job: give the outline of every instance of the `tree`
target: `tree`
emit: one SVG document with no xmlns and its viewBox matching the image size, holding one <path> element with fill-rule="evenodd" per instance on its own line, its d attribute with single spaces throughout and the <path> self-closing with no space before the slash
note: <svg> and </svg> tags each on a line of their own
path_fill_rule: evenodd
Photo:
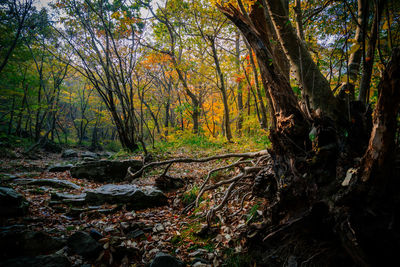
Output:
<svg viewBox="0 0 400 267">
<path fill-rule="evenodd" d="M 33 0 L 10 0 L 8 1 L 2 1 L 0 4 L 0 28 L 2 39 L 0 54 L 1 58 L 0 65 L 0 73 L 1 73 L 11 56 L 13 51 L 17 45 L 26 29 L 29 27 L 34 27 L 34 25 L 28 23 L 29 19 L 31 15 L 34 10 L 33 4 Z"/>
<path fill-rule="evenodd" d="M 348 103 L 334 94 L 327 79 L 313 59 L 312 55 L 302 37 L 302 29 L 293 27 L 289 17 L 289 10 L 284 1 L 274 0 L 243 1 L 239 0 L 234 3 L 222 1 L 215 3 L 219 10 L 237 26 L 255 53 L 260 70 L 262 80 L 272 104 L 273 120 L 270 136 L 272 146 L 270 151 L 275 169 L 260 173 L 253 190 L 268 198 L 268 206 L 265 211 L 268 222 L 262 233 L 264 242 L 272 241 L 290 235 L 290 241 L 303 244 L 307 238 L 301 235 L 294 235 L 295 231 L 303 231 L 307 226 L 316 225 L 323 231 L 337 236 L 350 259 L 359 265 L 378 264 L 372 253 L 383 253 L 385 258 L 381 260 L 390 262 L 396 255 L 393 248 L 399 245 L 398 240 L 392 238 L 383 245 L 384 238 L 400 232 L 398 227 L 378 231 L 379 223 L 387 225 L 389 214 L 398 214 L 396 207 L 399 203 L 390 187 L 396 184 L 393 179 L 389 179 L 393 173 L 393 165 L 385 165 L 393 163 L 395 130 L 395 126 L 400 100 L 396 89 L 399 85 L 398 74 L 398 50 L 393 50 L 393 56 L 385 71 L 380 87 L 378 102 L 375 111 L 373 130 L 371 134 L 368 125 L 368 114 L 363 103 L 357 102 Z M 299 105 L 297 97 L 291 87 L 285 71 L 276 59 L 271 44 L 274 34 L 291 65 L 301 89 L 301 100 L 303 104 Z M 364 58 L 364 70 L 362 80 L 368 79 L 373 61 L 380 14 L 386 1 L 377 1 L 367 54 L 368 58 Z M 350 168 L 357 168 L 360 174 L 359 179 L 352 177 Z M 353 159 L 358 157 L 364 157 L 360 166 Z M 360 96 L 364 89 L 365 83 L 361 81 Z M 380 234 L 370 236 L 369 231 L 375 231 Z M 344 190 L 341 185 L 343 176 L 348 178 L 343 182 Z M 369 224 L 364 221 L 373 219 L 374 223 Z M 297 4 L 297 14 L 302 13 Z M 321 238 L 330 241 L 332 245 L 337 241 Z M 269 26 L 269 22 L 273 27 L 273 32 Z M 310 229 L 315 234 L 317 229 Z"/>
<path fill-rule="evenodd" d="M 92 84 L 102 98 L 115 123 L 122 146 L 132 151 L 138 149 L 138 123 L 137 112 L 133 101 L 136 91 L 133 74 L 141 55 L 137 40 L 144 26 L 137 18 L 140 7 L 137 3 L 133 3 L 83 0 L 84 1 L 72 0 L 55 3 L 57 7 L 66 13 L 60 16 L 60 22 L 63 22 L 64 28 L 56 29 L 68 46 L 67 51 L 77 59 L 74 63 L 74 68 Z"/>
</svg>

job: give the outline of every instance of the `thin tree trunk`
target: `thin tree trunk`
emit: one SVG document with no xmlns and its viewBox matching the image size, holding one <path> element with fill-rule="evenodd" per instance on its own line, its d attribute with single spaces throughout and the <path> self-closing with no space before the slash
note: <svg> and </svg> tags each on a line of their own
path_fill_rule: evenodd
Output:
<svg viewBox="0 0 400 267">
<path fill-rule="evenodd" d="M 366 104 L 369 100 L 370 83 L 371 81 L 373 67 L 375 50 L 376 50 L 376 44 L 378 37 L 379 26 L 381 18 L 382 13 L 384 8 L 385 0 L 379 0 L 377 4 L 375 5 L 375 9 L 373 21 L 371 28 L 370 38 L 367 49 L 366 58 L 364 58 L 364 61 L 361 81 L 360 86 L 360 91 L 359 95 L 358 100 Z"/>
<path fill-rule="evenodd" d="M 243 99 L 242 84 L 241 80 L 237 80 L 237 95 L 238 111 L 237 130 L 239 135 L 241 135 L 241 131 L 243 124 Z M 236 59 L 236 63 L 237 73 L 240 73 L 240 32 L 238 31 L 237 30 L 236 35 L 235 43 L 236 55 L 235 53 Z"/>
<path fill-rule="evenodd" d="M 12 131 L 12 128 L 14 116 L 15 101 L 15 97 L 14 95 L 12 99 L 12 103 L 10 117 L 8 128 L 8 134 L 10 135 Z"/>
<path fill-rule="evenodd" d="M 366 14 L 368 14 L 368 0 L 358 0 L 358 4 L 357 23 L 355 36 L 354 38 L 356 42 L 352 45 L 356 45 L 360 47 L 354 52 L 350 56 L 348 66 L 348 79 L 344 85 L 342 86 L 341 91 L 348 91 L 350 98 L 350 100 L 354 100 L 355 96 L 355 83 L 358 77 L 358 74 L 360 67 L 363 51 L 363 47 L 364 47 L 363 43 L 365 35 L 365 30 L 367 27 L 368 22 L 368 18 Z"/>
</svg>

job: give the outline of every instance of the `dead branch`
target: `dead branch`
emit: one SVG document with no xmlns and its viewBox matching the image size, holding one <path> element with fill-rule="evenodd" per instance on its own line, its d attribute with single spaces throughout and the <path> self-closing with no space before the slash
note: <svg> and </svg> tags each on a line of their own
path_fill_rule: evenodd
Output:
<svg viewBox="0 0 400 267">
<path fill-rule="evenodd" d="M 164 161 L 154 162 L 144 165 L 141 169 L 134 173 L 131 170 L 131 168 L 128 168 L 127 173 L 128 173 L 126 179 L 128 180 L 132 180 L 138 178 L 143 174 L 144 170 L 145 170 L 151 167 L 156 167 L 169 164 L 178 163 L 195 163 L 193 162 L 201 163 L 219 159 L 234 158 L 244 158 L 242 159 L 250 158 L 254 158 L 262 156 L 268 155 L 268 151 L 266 150 L 262 150 L 257 152 L 243 153 L 231 153 L 203 158 L 195 159 L 197 158 L 180 158 L 168 160 Z"/>
<path fill-rule="evenodd" d="M 205 190 L 205 185 L 209 182 L 209 178 L 210 180 L 212 174 L 218 171 L 231 168 L 237 166 L 241 164 L 245 164 L 252 163 L 252 161 L 244 161 L 241 159 L 239 159 L 239 160 L 229 165 L 224 166 L 213 169 L 209 171 L 205 180 L 200 188 L 198 195 L 195 202 L 195 207 L 198 207 L 200 197 L 201 197 Z"/>
</svg>

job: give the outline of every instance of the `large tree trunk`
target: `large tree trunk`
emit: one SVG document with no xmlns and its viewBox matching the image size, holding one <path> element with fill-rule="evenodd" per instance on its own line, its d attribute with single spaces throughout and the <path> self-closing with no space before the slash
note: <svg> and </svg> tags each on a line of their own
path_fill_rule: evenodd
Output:
<svg viewBox="0 0 400 267">
<path fill-rule="evenodd" d="M 279 41 L 295 72 L 298 81 L 302 87 L 304 93 L 309 100 L 312 108 L 316 110 L 318 108 L 327 115 L 335 119 L 341 116 L 343 107 L 333 95 L 328 81 L 322 74 L 312 58 L 303 41 L 299 38 L 291 24 L 287 13 L 281 0 L 261 0 L 265 9 L 267 9 L 277 33 Z"/>
<path fill-rule="evenodd" d="M 385 184 L 393 177 L 393 168 L 394 164 L 396 143 L 395 142 L 398 114 L 400 102 L 400 49 L 394 49 L 392 59 L 388 65 L 378 89 L 379 93 L 378 101 L 373 116 L 373 126 L 368 148 L 363 159 L 362 176 L 362 181 L 366 182 L 371 178 L 375 179 L 374 183 Z"/>
<path fill-rule="evenodd" d="M 253 246 L 261 250 L 264 265 L 280 266 L 285 263 L 278 261 L 284 257 L 295 256 L 305 264 L 311 261 L 327 265 L 346 266 L 359 265 L 363 266 L 378 265 L 381 260 L 387 266 L 391 260 L 397 260 L 397 250 L 400 245 L 400 228 L 396 218 L 400 217 L 398 192 L 398 178 L 392 180 L 394 141 L 400 98 L 399 83 L 400 53 L 396 50 L 380 87 L 380 94 L 374 117 L 374 125 L 368 149 L 363 159 L 361 167 L 358 157 L 362 156 L 362 148 L 355 152 L 352 141 L 357 139 L 357 123 L 352 120 L 363 120 L 357 102 L 350 105 L 350 123 L 343 114 L 347 113 L 339 100 L 334 97 L 329 85 L 312 59 L 304 44 L 291 26 L 281 0 L 262 0 L 263 5 L 270 15 L 281 44 L 297 73 L 299 80 L 303 86 L 305 98 L 309 100 L 314 111 L 308 112 L 300 108 L 298 101 L 288 81 L 275 61 L 269 46 L 266 42 L 263 29 L 254 22 L 254 18 L 247 15 L 241 10 L 233 5 L 217 6 L 240 30 L 256 55 L 263 84 L 270 99 L 273 118 L 270 134 L 271 145 L 269 165 L 256 176 L 252 193 L 266 198 L 265 221 L 249 239 Z M 362 144 L 368 139 L 368 131 L 357 140 Z M 361 171 L 360 180 L 357 175 L 357 169 Z"/>
<path fill-rule="evenodd" d="M 252 27 L 252 23 L 249 19 L 233 6 L 225 7 L 218 5 L 217 6 L 239 29 L 247 40 L 257 57 L 263 84 L 271 98 L 272 102 L 272 111 L 274 115 L 274 125 L 277 127 L 270 132 L 270 136 L 274 152 L 278 155 L 290 155 L 301 149 L 297 144 L 303 144 L 308 134 L 308 122 L 301 110 L 295 95 L 288 81 L 285 76 L 281 74 L 281 69 L 276 67 L 272 62 L 273 58 L 267 46 L 264 44 L 263 37 L 257 30 Z M 285 136 L 293 142 L 282 142 L 277 139 L 277 135 Z"/>
</svg>

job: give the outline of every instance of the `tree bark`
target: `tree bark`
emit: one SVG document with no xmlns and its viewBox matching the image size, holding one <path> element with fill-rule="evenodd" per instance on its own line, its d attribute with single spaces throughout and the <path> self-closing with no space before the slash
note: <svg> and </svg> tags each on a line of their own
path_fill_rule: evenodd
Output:
<svg viewBox="0 0 400 267">
<path fill-rule="evenodd" d="M 232 138 L 232 134 L 230 124 L 230 120 L 229 109 L 227 92 L 224 79 L 224 76 L 220 67 L 217 51 L 215 43 L 215 37 L 210 37 L 208 38 L 211 44 L 212 53 L 213 57 L 220 83 L 219 89 L 220 89 L 222 96 L 223 103 L 224 109 L 224 127 L 226 135 L 227 140 L 230 142 Z"/>
<path fill-rule="evenodd" d="M 396 147 L 395 142 L 398 115 L 400 104 L 400 49 L 396 47 L 393 51 L 392 58 L 385 71 L 378 88 L 379 93 L 378 100 L 373 116 L 373 127 L 367 150 L 363 158 L 363 164 L 361 176 L 363 183 L 373 178 L 375 183 L 384 184 L 394 175 L 390 173 L 394 168 L 395 151 Z"/>
<path fill-rule="evenodd" d="M 324 113 L 334 119 L 338 118 L 343 111 L 343 108 L 339 101 L 334 96 L 330 88 L 329 82 L 327 80 L 322 74 L 312 58 L 303 41 L 299 38 L 291 24 L 284 6 L 280 0 L 261 0 L 265 9 L 267 9 L 272 21 L 278 36 L 278 39 L 295 72 L 298 81 L 304 91 L 305 95 L 309 98 L 311 106 L 314 110 L 320 109 Z"/>
<path fill-rule="evenodd" d="M 374 59 L 374 55 L 376 47 L 376 43 L 378 38 L 378 32 L 382 14 L 386 0 L 379 0 L 377 4 L 375 5 L 375 9 L 374 16 L 371 28 L 370 38 L 367 49 L 366 58 L 364 58 L 364 62 L 363 66 L 362 77 L 360 85 L 360 91 L 359 95 L 358 100 L 363 102 L 364 104 L 368 103 L 369 99 L 369 95 L 370 85 L 372 74 Z"/>
</svg>

